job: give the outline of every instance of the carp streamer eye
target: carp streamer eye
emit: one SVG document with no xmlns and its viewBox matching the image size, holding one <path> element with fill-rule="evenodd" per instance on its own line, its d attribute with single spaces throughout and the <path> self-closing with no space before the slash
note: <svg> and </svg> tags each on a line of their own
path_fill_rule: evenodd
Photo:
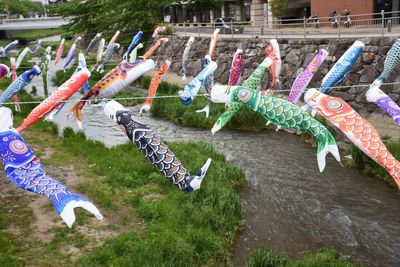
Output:
<svg viewBox="0 0 400 267">
<path fill-rule="evenodd" d="M 343 105 L 342 103 L 336 100 L 333 100 L 328 103 L 328 107 L 333 110 L 337 110 L 341 108 Z"/>
</svg>

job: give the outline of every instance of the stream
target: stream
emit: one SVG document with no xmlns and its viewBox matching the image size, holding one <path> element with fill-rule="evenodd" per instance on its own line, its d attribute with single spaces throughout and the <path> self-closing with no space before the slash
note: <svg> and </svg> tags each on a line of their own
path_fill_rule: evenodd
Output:
<svg viewBox="0 0 400 267">
<path fill-rule="evenodd" d="M 326 170 L 319 174 L 316 157 L 316 148 L 301 140 L 298 136 L 281 131 L 277 133 L 272 130 L 259 133 L 232 131 L 222 131 L 212 137 L 209 129 L 198 129 L 178 126 L 169 122 L 145 114 L 141 119 L 166 141 L 208 141 L 231 162 L 245 171 L 249 185 L 239 193 L 245 206 L 244 217 L 246 222 L 243 230 L 238 236 L 233 248 L 233 259 L 236 266 L 242 266 L 251 252 L 263 245 L 273 248 L 290 257 L 300 258 L 305 250 L 321 247 L 329 247 L 336 248 L 353 261 L 362 263 L 368 266 L 400 266 L 400 258 L 396 255 L 400 248 L 400 208 L 400 199 L 394 190 L 382 182 L 362 174 L 356 169 L 342 166 L 328 154 Z M 128 139 L 116 125 L 104 115 L 100 107 L 86 105 L 84 109 L 83 131 L 89 139 L 101 141 L 108 147 L 128 142 Z M 60 132 L 66 127 L 71 127 L 77 131 L 77 126 L 74 120 L 67 121 L 66 113 L 73 104 L 69 102 L 56 118 Z M 40 90 L 41 79 L 36 78 L 33 83 Z M 130 109 L 138 113 L 139 106 Z M 50 86 L 49 91 L 54 90 L 54 86 Z M 51 67 L 52 73 L 56 70 Z"/>
</svg>

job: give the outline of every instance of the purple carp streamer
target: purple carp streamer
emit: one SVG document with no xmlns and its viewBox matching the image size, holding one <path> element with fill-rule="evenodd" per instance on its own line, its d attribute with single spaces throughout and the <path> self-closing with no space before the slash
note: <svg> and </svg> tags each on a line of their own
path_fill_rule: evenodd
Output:
<svg viewBox="0 0 400 267">
<path fill-rule="evenodd" d="M 292 86 L 289 96 L 288 101 L 291 103 L 296 104 L 300 98 L 302 94 L 309 84 L 312 79 L 323 63 L 328 54 L 327 50 L 321 49 L 307 66 L 296 78 Z"/>
<path fill-rule="evenodd" d="M 64 71 L 65 72 L 68 67 L 72 65 L 74 60 L 75 60 L 76 52 L 76 47 L 78 43 L 81 39 L 81 38 L 82 37 L 78 36 L 71 47 L 69 51 L 65 60 Z"/>
<path fill-rule="evenodd" d="M 10 73 L 10 69 L 7 65 L 3 64 L 0 64 L 0 79 L 4 77 L 6 77 L 10 76 L 11 72 Z"/>
<path fill-rule="evenodd" d="M 229 77 L 228 85 L 239 85 L 244 69 L 244 54 L 242 49 L 237 49 L 237 50 L 232 61 Z"/>
<path fill-rule="evenodd" d="M 8 52 L 18 44 L 19 42 L 18 40 L 14 40 L 14 41 L 9 43 L 6 47 L 2 48 L 0 48 L 1 53 L 2 51 L 2 56 L 0 57 L 6 57 Z"/>
<path fill-rule="evenodd" d="M 152 35 L 152 38 L 156 38 L 158 35 L 166 30 L 166 27 L 162 26 L 158 26 L 154 31 Z"/>
<path fill-rule="evenodd" d="M 101 33 L 97 33 L 94 38 L 90 41 L 85 51 L 86 56 L 95 45 L 100 38 L 101 37 Z"/>
<path fill-rule="evenodd" d="M 104 108 L 104 113 L 115 122 L 116 122 L 128 137 L 161 174 L 170 181 L 183 192 L 191 192 L 199 189 L 209 167 L 211 163 L 210 157 L 197 174 L 198 175 L 191 176 L 187 169 L 175 155 L 147 125 L 138 120 L 137 116 L 124 107 L 116 101 L 109 101 Z"/>
<path fill-rule="evenodd" d="M 400 107 L 385 93 L 379 87 L 386 81 L 389 76 L 398 66 L 400 62 L 400 39 L 397 39 L 391 48 L 388 52 L 384 64 L 384 69 L 382 73 L 370 86 L 366 94 L 367 101 L 372 102 L 379 106 L 384 110 L 391 116 L 398 126 L 400 126 Z"/>
<path fill-rule="evenodd" d="M 66 188 L 63 184 L 51 177 L 47 176 L 40 161 L 18 132 L 13 128 L 12 113 L 10 109 L 4 107 L 0 107 L 0 156 L 7 176 L 14 184 L 23 189 L 34 193 L 47 196 L 52 202 L 55 209 L 67 226 L 71 228 L 75 220 L 74 208 L 80 207 L 85 209 L 95 215 L 97 219 L 101 220 L 104 218 L 96 207 L 84 197 L 73 193 Z"/>
<path fill-rule="evenodd" d="M 195 39 L 195 37 L 191 36 L 186 44 L 182 57 L 182 73 L 181 77 L 184 82 L 186 79 L 186 75 L 188 71 L 187 68 L 187 63 L 188 65 L 190 51 Z"/>
</svg>

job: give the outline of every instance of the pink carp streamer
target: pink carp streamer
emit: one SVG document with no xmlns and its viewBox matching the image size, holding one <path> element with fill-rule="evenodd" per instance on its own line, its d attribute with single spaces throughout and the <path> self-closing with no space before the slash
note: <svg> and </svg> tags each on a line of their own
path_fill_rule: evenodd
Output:
<svg viewBox="0 0 400 267">
<path fill-rule="evenodd" d="M 148 96 L 146 100 L 144 105 L 140 108 L 140 113 L 141 115 L 144 110 L 146 112 L 150 110 L 151 104 L 155 96 L 159 85 L 165 74 L 168 70 L 171 64 L 171 60 L 166 60 L 163 64 L 157 71 L 153 77 L 150 84 L 148 92 Z"/>
<path fill-rule="evenodd" d="M 13 57 L 10 58 L 11 73 L 11 77 L 13 82 L 17 79 L 17 74 L 16 59 Z M 13 101 L 15 108 L 15 109 L 17 112 L 21 112 L 20 101 L 18 95 L 14 95 L 13 97 Z"/>
<path fill-rule="evenodd" d="M 288 101 L 291 103 L 296 104 L 300 98 L 302 94 L 309 84 L 312 79 L 323 63 L 328 54 L 327 50 L 321 49 L 307 66 L 296 78 L 292 86 L 289 96 Z"/>
<path fill-rule="evenodd" d="M 120 31 L 117 31 L 111 39 L 108 45 L 110 45 L 114 44 L 118 37 L 120 33 Z"/>
<path fill-rule="evenodd" d="M 63 38 L 60 43 L 59 47 L 57 51 L 54 63 L 57 64 L 60 60 L 62 56 L 64 49 L 64 47 L 65 39 Z"/>
<path fill-rule="evenodd" d="M 156 38 L 160 33 L 165 32 L 166 28 L 167 27 L 162 26 L 158 26 L 154 31 L 152 35 L 152 38 Z"/>
<path fill-rule="evenodd" d="M 279 76 L 281 71 L 282 62 L 280 54 L 280 51 L 278 43 L 275 39 L 271 39 L 267 47 L 266 52 L 266 56 L 272 59 L 273 61 L 272 66 L 271 64 L 268 68 L 272 78 L 268 90 L 271 94 L 276 88 L 279 80 Z"/>
<path fill-rule="evenodd" d="M 244 54 L 242 49 L 237 49 L 237 51 L 235 53 L 232 63 L 229 78 L 228 85 L 239 85 L 240 80 L 244 70 Z"/>
<path fill-rule="evenodd" d="M 353 143 L 355 145 L 368 156 L 387 170 L 394 180 L 400 189 L 400 164 L 387 149 L 382 141 L 378 132 L 367 120 L 362 117 L 355 111 L 342 99 L 338 97 L 333 97 L 322 93 L 315 89 L 309 89 L 306 93 L 304 98 L 307 104 L 318 111 L 318 112 L 332 123 L 346 135 Z"/>
</svg>

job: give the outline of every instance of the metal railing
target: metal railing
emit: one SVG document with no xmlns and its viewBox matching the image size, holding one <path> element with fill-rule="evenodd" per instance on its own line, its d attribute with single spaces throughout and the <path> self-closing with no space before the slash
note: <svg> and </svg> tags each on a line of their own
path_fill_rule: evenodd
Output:
<svg viewBox="0 0 400 267">
<path fill-rule="evenodd" d="M 169 24 L 174 28 L 174 33 L 180 35 L 191 35 L 205 36 L 210 34 L 217 28 L 221 29 L 220 35 L 224 38 L 253 38 L 264 37 L 287 38 L 337 38 L 387 36 L 400 35 L 400 12 L 383 12 L 379 13 L 359 14 L 349 16 L 350 20 L 346 26 L 346 17 L 338 14 L 336 22 L 330 17 L 319 17 L 314 22 L 305 17 L 301 19 L 290 19 L 274 20 L 267 23 L 266 22 L 259 26 L 254 26 L 252 22 L 245 21 L 233 22 L 229 22 L 222 25 L 221 23 L 175 23 Z"/>
</svg>

